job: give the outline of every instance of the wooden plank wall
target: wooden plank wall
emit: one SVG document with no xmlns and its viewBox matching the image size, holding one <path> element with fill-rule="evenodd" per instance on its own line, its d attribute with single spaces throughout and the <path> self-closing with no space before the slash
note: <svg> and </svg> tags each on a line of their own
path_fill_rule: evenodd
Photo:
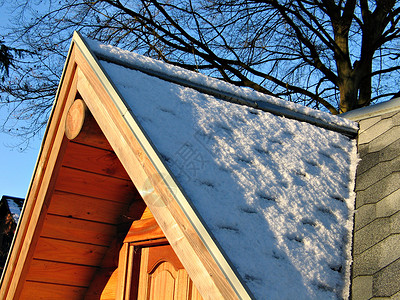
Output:
<svg viewBox="0 0 400 300">
<path fill-rule="evenodd" d="M 125 231 L 133 220 L 128 208 L 136 201 L 143 201 L 135 188 L 117 157 L 103 137 L 103 142 L 90 145 L 86 143 L 71 141 L 68 144 L 43 227 L 33 257 L 21 295 L 21 299 L 32 299 L 32 294 L 41 295 L 41 299 L 78 299 L 83 298 L 95 275 L 101 267 L 105 257 L 116 237 L 122 235 L 122 240 L 125 233 L 120 233 L 122 227 Z"/>
</svg>

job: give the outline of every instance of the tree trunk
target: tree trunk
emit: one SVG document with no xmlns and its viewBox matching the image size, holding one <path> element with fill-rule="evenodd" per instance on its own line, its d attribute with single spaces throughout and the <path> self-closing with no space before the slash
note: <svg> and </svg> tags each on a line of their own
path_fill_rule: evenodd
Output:
<svg viewBox="0 0 400 300">
<path fill-rule="evenodd" d="M 352 110 L 355 106 L 357 102 L 357 93 L 358 89 L 356 87 L 354 76 L 349 76 L 344 79 L 340 81 L 338 86 L 339 88 L 340 96 L 339 113 L 343 113 Z"/>
<path fill-rule="evenodd" d="M 360 79 L 358 84 L 357 84 L 359 92 L 358 99 L 356 105 L 353 109 L 364 107 L 370 105 L 371 101 L 372 89 L 372 79 L 370 75 L 372 71 L 372 56 L 371 58 L 367 60 L 362 64 L 361 69 L 362 70 L 358 70 L 358 78 Z"/>
</svg>

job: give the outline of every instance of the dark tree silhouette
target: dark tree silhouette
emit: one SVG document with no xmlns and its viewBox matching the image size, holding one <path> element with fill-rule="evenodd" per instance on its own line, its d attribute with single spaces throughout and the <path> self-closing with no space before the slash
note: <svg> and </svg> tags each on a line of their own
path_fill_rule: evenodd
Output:
<svg viewBox="0 0 400 300">
<path fill-rule="evenodd" d="M 13 103 L 17 109 L 17 116 L 22 119 L 29 119 L 29 126 L 19 133 L 36 132 L 46 118 L 54 96 L 72 32 L 78 29 L 83 35 L 177 65 L 212 76 L 231 83 L 337 114 L 368 105 L 375 101 L 389 99 L 397 93 L 400 79 L 400 52 L 399 1 L 391 0 L 336 0 L 263 0 L 213 1 L 167 0 L 163 1 L 147 0 L 125 1 L 113 0 L 17 1 L 15 15 L 16 24 L 6 39 L 33 53 L 29 57 L 18 62 L 13 70 L 13 79 L 1 85 L 2 99 Z"/>
</svg>

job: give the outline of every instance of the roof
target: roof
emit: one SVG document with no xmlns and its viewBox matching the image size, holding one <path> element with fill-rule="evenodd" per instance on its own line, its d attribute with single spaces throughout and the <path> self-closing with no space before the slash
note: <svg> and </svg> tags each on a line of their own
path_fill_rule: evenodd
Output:
<svg viewBox="0 0 400 300">
<path fill-rule="evenodd" d="M 344 297 L 348 295 L 352 222 L 354 197 L 354 181 L 357 159 L 355 142 L 352 138 L 357 131 L 357 124 L 351 121 L 255 92 L 107 45 L 102 45 L 75 34 L 71 45 L 82 53 L 87 64 L 78 69 L 76 81 L 68 80 L 74 57 L 71 53 L 59 90 L 55 111 L 66 86 L 77 86 L 78 92 L 91 82 L 99 81 L 103 87 L 81 96 L 102 95 L 96 99 L 110 98 L 110 103 L 91 102 L 88 106 L 136 187 L 155 217 L 168 239 L 188 240 L 186 228 L 175 229 L 183 235 L 178 237 L 173 228 L 163 227 L 164 214 L 174 216 L 173 209 L 180 210 L 239 298 L 274 299 L 290 298 L 313 299 Z M 146 164 L 152 166 L 145 172 L 147 179 L 141 183 L 136 174 Z M 139 143 L 141 151 L 124 152 L 131 143 Z M 191 263 L 182 253 L 176 253 L 185 267 Z M 106 123 L 115 117 L 119 125 L 112 128 Z M 48 133 L 44 139 L 58 141 Z M 49 125 L 60 124 L 56 119 Z M 164 194 L 172 195 L 163 199 Z"/>
<path fill-rule="evenodd" d="M 98 58 L 101 66 L 125 103 L 128 111 L 141 126 L 196 210 L 255 297 L 260 299 L 267 294 L 271 298 L 313 297 L 324 298 L 342 293 L 344 288 L 344 277 L 340 270 L 348 268 L 349 253 L 348 246 L 343 240 L 350 241 L 352 208 L 354 199 L 353 188 L 356 153 L 355 142 L 342 134 L 304 122 L 293 120 L 258 109 L 226 101 L 218 94 L 203 92 L 212 89 L 251 101 L 278 107 L 282 115 L 288 111 L 302 114 L 305 120 L 313 118 L 330 125 L 345 128 L 350 132 L 357 128 L 355 124 L 337 117 L 233 86 L 208 77 L 112 47 L 88 41 L 89 47 Z M 195 88 L 180 81 L 197 84 Z"/>
<path fill-rule="evenodd" d="M 393 98 L 393 99 L 373 105 L 365 107 L 350 111 L 341 115 L 344 118 L 355 121 L 359 121 L 364 119 L 371 118 L 376 116 L 380 116 L 384 114 L 389 113 L 396 111 L 400 109 L 400 98 Z"/>
<path fill-rule="evenodd" d="M 6 201 L 6 202 L 15 222 L 17 223 L 21 212 L 24 200 L 23 198 L 15 197 L 11 196 L 3 195 L 1 199 L 1 201 Z"/>
</svg>

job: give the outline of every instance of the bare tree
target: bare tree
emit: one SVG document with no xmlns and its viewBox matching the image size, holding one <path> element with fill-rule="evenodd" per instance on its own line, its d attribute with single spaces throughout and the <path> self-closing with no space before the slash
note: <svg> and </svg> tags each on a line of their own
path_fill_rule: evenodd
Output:
<svg viewBox="0 0 400 300">
<path fill-rule="evenodd" d="M 18 108 L 18 117 L 31 120 L 25 131 L 35 132 L 41 125 L 46 117 L 54 95 L 71 35 L 73 30 L 79 30 L 85 35 L 102 42 L 108 43 L 221 79 L 239 86 L 249 87 L 260 92 L 328 111 L 335 114 L 366 106 L 375 101 L 389 99 L 397 93 L 400 79 L 399 49 L 400 33 L 399 21 L 400 4 L 394 0 L 336 0 L 237 0 L 199 0 L 195 1 L 187 0 L 139 0 L 131 1 L 107 0 L 91 1 L 87 0 L 47 1 L 17 1 L 20 8 L 12 33 L 6 38 L 33 53 L 28 59 L 21 60 L 13 71 L 14 79 L 0 85 L 4 97 Z"/>
</svg>

